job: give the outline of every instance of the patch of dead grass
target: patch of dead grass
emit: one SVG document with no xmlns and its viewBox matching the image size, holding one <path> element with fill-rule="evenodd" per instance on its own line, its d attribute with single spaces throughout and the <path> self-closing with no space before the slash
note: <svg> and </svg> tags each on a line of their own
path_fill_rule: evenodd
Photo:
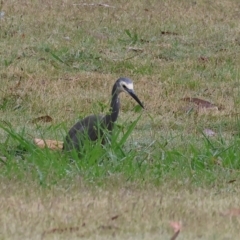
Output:
<svg viewBox="0 0 240 240">
<path fill-rule="evenodd" d="M 189 189 L 183 187 L 175 188 L 176 183 L 165 182 L 161 187 L 148 187 L 143 189 L 130 184 L 124 187 L 116 186 L 105 189 L 97 188 L 94 189 L 77 184 L 72 185 L 70 189 L 65 190 L 58 187 L 54 188 L 50 191 L 40 190 L 40 192 L 33 191 L 25 186 L 17 183 L 9 185 L 8 191 L 2 182 L 1 187 L 4 194 L 1 198 L 1 211 L 0 218 L 2 223 L 1 234 L 4 238 L 32 238 L 39 239 L 88 238 L 108 239 L 114 236 L 118 239 L 148 239 L 149 237 L 156 239 L 162 238 L 169 239 L 173 234 L 169 224 L 170 221 L 180 221 L 183 227 L 180 236 L 185 239 L 210 239 L 214 238 L 223 239 L 227 238 L 236 239 L 239 231 L 239 221 L 238 216 L 222 215 L 222 213 L 238 206 L 238 187 L 234 185 L 227 185 L 220 193 L 218 188 L 206 189 L 197 188 Z"/>
</svg>

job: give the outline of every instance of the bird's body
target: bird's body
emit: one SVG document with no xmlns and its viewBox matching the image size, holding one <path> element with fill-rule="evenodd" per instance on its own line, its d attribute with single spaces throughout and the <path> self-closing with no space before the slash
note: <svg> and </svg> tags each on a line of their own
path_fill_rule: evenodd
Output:
<svg viewBox="0 0 240 240">
<path fill-rule="evenodd" d="M 74 149 L 78 151 L 82 148 L 85 140 L 88 139 L 92 141 L 96 141 L 96 140 L 101 138 L 104 144 L 104 140 L 103 136 L 105 131 L 111 133 L 112 129 L 113 129 L 114 123 L 117 119 L 119 113 L 120 105 L 119 95 L 121 92 L 125 92 L 131 95 L 139 104 L 143 109 L 143 105 L 135 94 L 133 90 L 133 84 L 131 80 L 127 78 L 119 78 L 115 83 L 112 90 L 112 96 L 110 108 L 110 113 L 104 116 L 100 115 L 91 115 L 76 123 L 70 130 L 67 135 L 64 145 L 63 149 L 67 151 Z"/>
</svg>

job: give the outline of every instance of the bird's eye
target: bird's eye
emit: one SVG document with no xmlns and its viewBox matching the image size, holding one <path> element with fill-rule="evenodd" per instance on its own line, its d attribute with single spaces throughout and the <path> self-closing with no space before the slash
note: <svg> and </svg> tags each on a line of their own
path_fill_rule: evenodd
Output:
<svg viewBox="0 0 240 240">
<path fill-rule="evenodd" d="M 122 87 L 126 90 L 127 89 L 126 85 L 122 85 Z"/>
</svg>

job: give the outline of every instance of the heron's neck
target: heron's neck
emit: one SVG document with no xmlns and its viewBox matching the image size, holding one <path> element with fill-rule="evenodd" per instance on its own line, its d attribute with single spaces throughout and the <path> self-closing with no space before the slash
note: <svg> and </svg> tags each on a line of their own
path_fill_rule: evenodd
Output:
<svg viewBox="0 0 240 240">
<path fill-rule="evenodd" d="M 112 131 L 114 123 L 117 119 L 119 112 L 120 106 L 119 93 L 116 91 L 118 86 L 114 85 L 112 91 L 112 97 L 110 107 L 110 113 L 105 116 L 105 123 L 109 131 Z"/>
<path fill-rule="evenodd" d="M 120 102 L 119 95 L 116 90 L 116 88 L 114 85 L 112 92 L 112 96 L 110 108 L 110 114 L 111 122 L 115 122 L 117 119 L 119 112 L 120 106 Z"/>
</svg>

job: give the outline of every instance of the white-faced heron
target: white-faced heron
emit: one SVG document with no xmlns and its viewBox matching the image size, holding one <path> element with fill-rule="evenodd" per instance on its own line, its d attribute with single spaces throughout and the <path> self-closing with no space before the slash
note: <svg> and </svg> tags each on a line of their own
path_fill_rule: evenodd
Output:
<svg viewBox="0 0 240 240">
<path fill-rule="evenodd" d="M 111 133 L 114 123 L 117 119 L 119 113 L 120 107 L 119 93 L 123 92 L 128 93 L 131 97 L 135 99 L 142 108 L 145 108 L 134 92 L 133 87 L 133 83 L 131 79 L 127 78 L 119 78 L 113 86 L 112 92 L 112 96 L 110 108 L 110 113 L 104 116 L 98 115 L 91 115 L 76 123 L 69 131 L 65 140 L 63 149 L 66 151 L 71 151 L 69 150 L 75 149 L 79 151 L 82 148 L 84 140 L 87 138 L 93 142 L 99 138 L 103 137 L 103 131 L 106 130 Z"/>
</svg>

